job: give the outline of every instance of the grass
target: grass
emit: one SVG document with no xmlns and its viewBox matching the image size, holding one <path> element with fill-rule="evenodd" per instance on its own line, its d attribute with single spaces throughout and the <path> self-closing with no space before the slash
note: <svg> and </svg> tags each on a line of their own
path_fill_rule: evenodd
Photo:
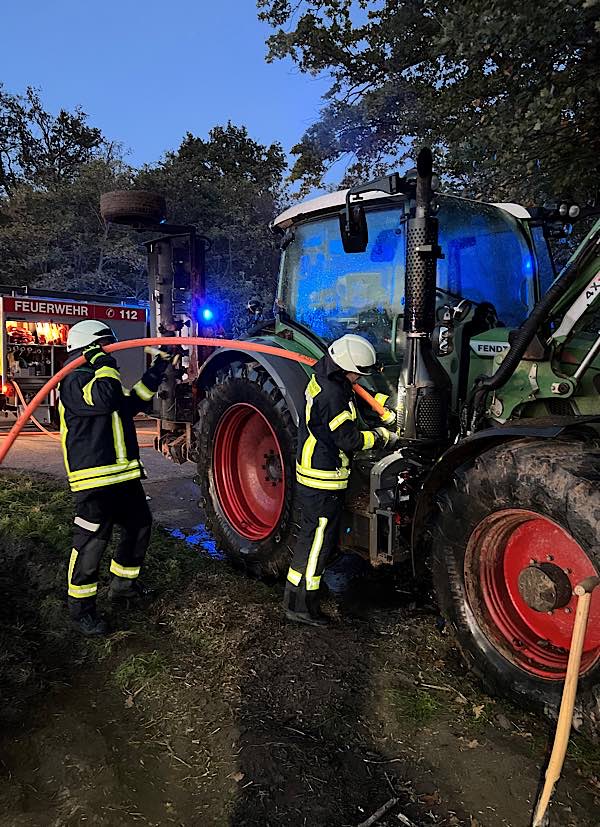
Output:
<svg viewBox="0 0 600 827">
<path fill-rule="evenodd" d="M 424 690 L 398 689 L 388 690 L 388 699 L 393 709 L 395 717 L 404 724 L 408 722 L 418 726 L 424 726 L 436 719 L 445 708 L 438 698 Z"/>
<path fill-rule="evenodd" d="M 70 494 L 65 487 L 59 485 L 52 479 L 41 477 L 30 477 L 23 473 L 11 473 L 2 473 L 0 480 L 0 537 L 6 536 L 24 543 L 40 544 L 53 551 L 58 551 L 70 546 L 70 537 L 72 529 L 72 506 Z"/>
<path fill-rule="evenodd" d="M 131 639 L 135 637 L 135 632 L 131 630 L 119 630 L 112 633 L 109 637 L 102 639 L 95 639 L 91 638 L 86 641 L 90 652 L 93 652 L 97 661 L 101 662 L 108 659 L 119 649 L 127 645 Z"/>
<path fill-rule="evenodd" d="M 573 762 L 581 766 L 585 767 L 588 771 L 592 771 L 596 776 L 600 776 L 600 744 L 595 744 L 581 736 L 572 736 L 569 742 L 568 754 Z"/>
<path fill-rule="evenodd" d="M 41 599 L 39 606 L 39 613 L 41 619 L 48 629 L 58 629 L 63 626 L 65 621 L 64 612 L 64 607 L 62 602 L 55 594 L 49 594 Z"/>
<path fill-rule="evenodd" d="M 180 627 L 178 630 L 187 644 L 195 650 L 207 654 L 219 651 L 219 642 L 214 633 L 199 629 Z"/>
<path fill-rule="evenodd" d="M 58 553 L 66 563 L 71 551 L 74 509 L 71 494 L 64 485 L 51 478 L 42 476 L 31 476 L 24 472 L 0 472 L 0 540 L 4 538 L 23 547 L 28 546 L 54 554 Z M 143 579 L 162 592 L 179 589 L 187 584 L 197 572 L 205 571 L 212 573 L 218 566 L 222 572 L 224 567 L 205 558 L 199 553 L 185 544 L 172 538 L 161 527 L 154 527 Z M 106 551 L 101 567 L 100 585 L 108 581 L 108 563 L 114 541 Z"/>
<path fill-rule="evenodd" d="M 114 671 L 114 680 L 121 690 L 136 691 L 166 673 L 167 669 L 167 660 L 162 654 L 155 650 L 148 653 L 132 655 L 125 659 Z"/>
</svg>

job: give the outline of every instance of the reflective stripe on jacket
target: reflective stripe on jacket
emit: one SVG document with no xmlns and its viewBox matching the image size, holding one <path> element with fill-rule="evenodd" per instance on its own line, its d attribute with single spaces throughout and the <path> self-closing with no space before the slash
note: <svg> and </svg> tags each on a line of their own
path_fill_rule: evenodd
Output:
<svg viewBox="0 0 600 827">
<path fill-rule="evenodd" d="M 77 492 L 142 478 L 144 473 L 140 457 L 134 421 L 134 416 L 148 406 L 160 383 L 160 378 L 149 369 L 130 391 L 122 386 L 120 374 L 115 361 L 110 355 L 104 353 L 95 357 L 93 365 L 86 363 L 66 376 L 59 385 L 60 400 L 59 404 L 60 426 L 64 461 L 71 490 Z M 80 354 L 74 353 L 71 360 Z"/>
<path fill-rule="evenodd" d="M 376 436 L 372 430 L 359 430 L 353 388 L 343 373 L 335 364 L 330 356 L 326 355 L 316 363 L 313 374 L 305 391 L 306 403 L 304 419 L 300 420 L 296 473 L 297 481 L 306 487 L 330 491 L 345 489 L 348 485 L 352 454 L 357 451 L 366 450 L 375 446 Z"/>
</svg>

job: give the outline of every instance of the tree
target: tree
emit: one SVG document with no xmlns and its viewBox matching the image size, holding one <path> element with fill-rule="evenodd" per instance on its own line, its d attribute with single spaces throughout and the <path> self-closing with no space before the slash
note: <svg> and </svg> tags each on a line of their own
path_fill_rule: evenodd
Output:
<svg viewBox="0 0 600 827">
<path fill-rule="evenodd" d="M 46 189 L 72 178 L 83 164 L 89 162 L 102 150 L 105 140 L 100 130 L 87 124 L 87 116 L 79 107 L 72 114 L 63 109 L 55 117 L 44 109 L 38 91 L 29 86 L 24 96 L 7 94 L 0 83 L 0 190 L 9 195 L 22 183 Z"/>
<path fill-rule="evenodd" d="M 25 96 L 11 95 L 0 89 L 0 283 L 19 285 L 28 284 L 47 289 L 143 296 L 146 288 L 145 252 L 137 234 L 104 223 L 99 211 L 100 195 L 108 190 L 138 188 L 154 189 L 167 196 L 170 218 L 173 222 L 193 224 L 213 241 L 208 260 L 209 296 L 222 306 L 222 322 L 239 331 L 239 320 L 245 320 L 245 302 L 255 293 L 272 303 L 277 256 L 276 244 L 267 227 L 278 206 L 286 162 L 280 145 L 265 146 L 252 140 L 244 126 L 216 126 L 205 140 L 188 134 L 177 151 L 169 152 L 159 164 L 134 171 L 125 164 L 119 144 L 109 143 L 98 128 L 89 125 L 81 108 L 72 113 L 62 110 L 55 116 L 45 111 L 37 91 L 28 88 Z"/>
<path fill-rule="evenodd" d="M 286 162 L 282 147 L 276 143 L 266 146 L 251 139 L 246 128 L 229 123 L 225 126 L 215 126 L 206 140 L 188 133 L 177 151 L 167 153 L 163 161 L 155 167 L 145 167 L 137 177 L 136 187 L 155 190 L 167 198 L 169 221 L 195 225 L 199 232 L 209 237 L 212 245 L 207 260 L 208 292 L 211 300 L 220 306 L 222 323 L 238 333 L 246 315 L 245 306 L 251 295 L 258 294 L 266 302 L 273 302 L 278 253 L 276 243 L 268 227 L 279 208 Z"/>
<path fill-rule="evenodd" d="M 0 282 L 5 284 L 28 285 L 47 289 L 127 295 L 133 295 L 139 288 L 138 281 L 144 270 L 144 255 L 137 238 L 125 233 L 108 229 L 100 214 L 99 203 L 102 192 L 113 189 L 131 187 L 132 172 L 108 146 L 105 153 L 82 165 L 74 176 L 47 189 L 38 188 L 28 183 L 21 183 L 4 203 L 5 222 L 0 226 Z"/>
<path fill-rule="evenodd" d="M 0 282 L 15 285 L 31 285 L 47 289 L 130 295 L 138 289 L 139 276 L 144 270 L 143 252 L 134 239 L 122 233 L 109 235 L 99 210 L 100 194 L 110 189 L 127 188 L 132 185 L 133 172 L 123 161 L 120 145 L 106 141 L 99 129 L 88 125 L 86 114 L 79 108 L 72 114 L 63 109 L 55 116 L 45 111 L 38 93 L 29 88 L 24 96 L 10 95 L 0 87 L 0 267 Z"/>
<path fill-rule="evenodd" d="M 515 0 L 328 0 L 258 0 L 259 16 L 276 30 L 268 40 L 268 60 L 290 56 L 302 70 L 311 74 L 329 73 L 332 81 L 321 116 L 292 151 L 298 156 L 291 178 L 304 181 L 305 188 L 321 183 L 327 168 L 345 154 L 355 160 L 348 170 L 347 179 L 374 173 L 413 158 L 415 145 L 426 142 L 435 148 L 438 166 L 453 186 L 475 196 L 531 200 L 570 195 L 586 201 L 594 196 L 600 172 L 600 97 L 597 77 L 600 25 L 600 0 L 539 0 L 535 4 Z"/>
</svg>

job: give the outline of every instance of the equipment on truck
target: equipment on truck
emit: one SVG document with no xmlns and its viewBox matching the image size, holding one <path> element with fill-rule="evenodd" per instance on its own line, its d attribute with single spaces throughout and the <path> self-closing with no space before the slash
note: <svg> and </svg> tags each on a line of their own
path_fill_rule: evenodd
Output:
<svg viewBox="0 0 600 827">
<path fill-rule="evenodd" d="M 360 554 L 376 566 L 409 562 L 416 577 L 431 572 L 438 600 L 468 665 L 491 687 L 523 702 L 558 708 L 575 614 L 574 586 L 600 567 L 600 490 L 600 221 L 593 227 L 558 278 L 554 272 L 545 230 L 575 214 L 569 206 L 533 213 L 516 204 L 486 204 L 434 192 L 431 153 L 422 151 L 415 170 L 405 176 L 396 174 L 291 207 L 274 221 L 273 230 L 281 237 L 282 265 L 274 318 L 253 327 L 249 342 L 319 359 L 343 334 L 358 334 L 372 343 L 384 370 L 360 381 L 397 413 L 399 445 L 356 456 L 341 522 L 340 547 Z M 262 576 L 285 574 L 299 523 L 294 487 L 296 440 L 310 368 L 268 353 L 249 353 L 230 345 L 204 355 L 191 346 L 160 391 L 161 449 L 176 461 L 195 460 L 206 522 L 224 551 L 239 564 Z M 149 244 L 153 334 L 174 330 L 193 337 L 202 323 L 203 277 L 200 270 L 189 280 L 189 300 L 183 301 L 175 281 L 182 228 L 156 227 L 164 235 Z M 581 664 L 582 705 L 592 711 L 600 685 L 600 603 L 593 599 Z M 192 273 L 192 253 L 184 253 L 182 271 Z"/>
<path fill-rule="evenodd" d="M 0 410 L 17 413 L 21 406 L 16 385 L 28 402 L 52 375 L 61 368 L 67 359 L 67 340 L 71 327 L 84 320 L 111 325 L 120 339 L 129 339 L 145 336 L 147 329 L 147 308 L 128 300 L 108 300 L 104 297 L 36 290 L 7 288 L 0 288 Z M 144 371 L 144 357 L 141 351 L 129 351 L 123 359 L 122 370 L 126 382 L 133 382 Z M 57 424 L 57 394 L 52 390 L 41 407 L 40 420 Z"/>
</svg>

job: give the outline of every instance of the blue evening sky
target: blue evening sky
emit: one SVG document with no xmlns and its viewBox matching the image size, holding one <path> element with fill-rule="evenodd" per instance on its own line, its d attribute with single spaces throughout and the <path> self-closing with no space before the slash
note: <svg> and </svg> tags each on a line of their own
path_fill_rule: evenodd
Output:
<svg viewBox="0 0 600 827">
<path fill-rule="evenodd" d="M 20 93 L 29 85 L 41 88 L 43 103 L 51 112 L 80 105 L 90 116 L 90 123 L 101 128 L 108 138 L 120 141 L 130 150 L 129 162 L 136 166 L 157 161 L 165 150 L 176 148 L 187 131 L 205 137 L 212 126 L 230 121 L 247 126 L 251 137 L 264 143 L 279 140 L 287 153 L 318 114 L 321 94 L 327 89 L 327 80 L 301 75 L 290 62 L 265 63 L 265 41 L 271 29 L 257 20 L 254 0 L 106 0 L 100 3 L 71 0 L 2 0 L 1 7 L 2 49 L 0 53 L 0 79 L 9 93 Z"/>
</svg>

